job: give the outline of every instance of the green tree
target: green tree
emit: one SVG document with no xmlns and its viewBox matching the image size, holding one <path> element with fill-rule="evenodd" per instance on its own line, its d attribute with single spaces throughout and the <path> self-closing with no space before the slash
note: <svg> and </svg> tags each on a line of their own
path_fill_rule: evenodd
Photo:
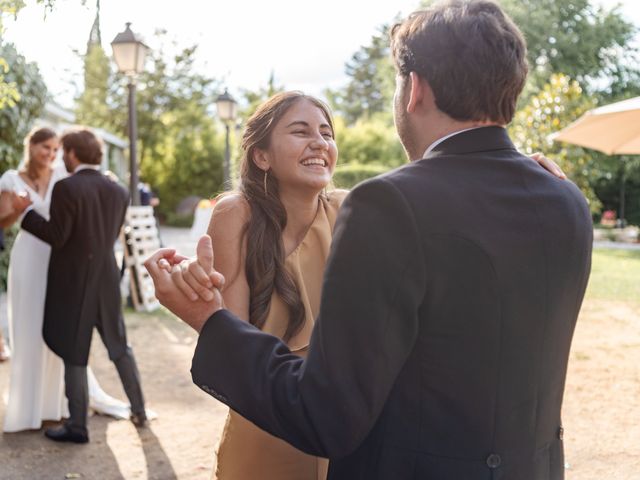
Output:
<svg viewBox="0 0 640 480">
<path fill-rule="evenodd" d="M 17 166 L 23 155 L 23 142 L 35 119 L 39 117 L 44 107 L 46 95 L 46 87 L 36 65 L 32 63 L 27 63 L 24 57 L 18 54 L 14 46 L 0 42 L 0 58 L 5 59 L 11 66 L 3 80 L 11 86 L 15 93 L 12 97 L 12 101 L 0 107 L 0 173 Z M 0 253 L 0 291 L 6 291 L 7 272 L 11 247 L 18 227 L 5 231 L 5 250 Z"/>
<path fill-rule="evenodd" d="M 9 107 L 13 107 L 20 98 L 19 92 L 16 84 L 7 78 L 10 70 L 9 63 L 4 56 L 0 56 L 0 110 Z M 0 41 L 4 30 L 3 23 L 4 16 L 11 16 L 16 17 L 18 13 L 25 5 L 23 0 L 0 0 Z"/>
<path fill-rule="evenodd" d="M 631 42 L 639 29 L 624 18 L 618 7 L 607 9 L 595 5 L 594 0 L 502 0 L 501 4 L 523 32 L 528 43 L 528 56 L 532 69 L 528 86 L 523 97 L 523 103 L 545 85 L 553 73 L 563 73 L 578 81 L 584 90 L 603 99 L 611 99 L 640 93 L 640 76 L 638 50 Z M 394 88 L 393 67 L 389 52 L 389 25 L 383 25 L 367 45 L 360 48 L 346 65 L 346 70 L 349 80 L 344 88 L 326 91 L 327 97 L 335 111 L 342 114 L 350 125 L 359 119 L 377 112 L 387 112 L 391 121 L 391 102 Z M 436 0 L 424 0 L 418 4 L 418 8 L 425 8 L 433 4 Z"/>
<path fill-rule="evenodd" d="M 376 114 L 384 113 L 386 121 L 391 124 L 391 110 L 394 87 L 394 69 L 389 57 L 389 25 L 383 25 L 371 39 L 370 43 L 361 47 L 346 65 L 346 73 L 350 79 L 346 86 L 342 89 L 328 90 L 325 93 L 330 104 L 335 111 L 343 115 L 348 124 L 353 124 L 359 119 L 370 117 Z"/>
<path fill-rule="evenodd" d="M 216 80 L 195 71 L 194 64 L 197 54 L 197 45 L 179 49 L 174 42 L 169 45 L 166 31 L 157 31 L 155 41 L 156 47 L 150 52 L 146 70 L 136 78 L 136 101 L 140 177 L 150 184 L 161 200 L 158 209 L 161 215 L 170 220 L 176 220 L 175 209 L 181 200 L 189 196 L 212 197 L 222 188 L 222 138 L 216 127 L 213 108 L 219 84 Z M 101 47 L 92 45 L 85 59 L 85 89 L 78 99 L 78 119 L 83 123 L 104 128 L 126 137 L 128 104 L 127 78 L 112 71 L 110 64 Z"/>
<path fill-rule="evenodd" d="M 553 73 L 563 73 L 578 81 L 585 91 L 605 99 L 618 98 L 629 94 L 630 89 L 640 93 L 640 71 L 638 67 L 638 48 L 632 44 L 639 27 L 624 18 L 619 5 L 609 9 L 599 5 L 596 0 L 500 0 L 501 5 L 525 35 L 531 72 L 523 98 L 523 102 L 543 88 Z M 425 9 L 436 0 L 422 0 L 420 6 Z"/>
<path fill-rule="evenodd" d="M 584 95 L 579 83 L 562 74 L 551 75 L 550 81 L 535 95 L 529 98 L 528 103 L 518 111 L 509 129 L 511 137 L 522 152 L 529 154 L 540 151 L 556 161 L 570 178 L 580 187 L 590 204 L 591 211 L 596 214 L 601 208 L 601 203 L 594 191 L 594 179 L 599 178 L 615 167 L 615 159 L 590 150 L 568 144 L 552 141 L 552 135 L 574 121 L 594 105 L 594 100 Z"/>
<path fill-rule="evenodd" d="M 23 140 L 32 127 L 33 123 L 41 114 L 46 100 L 46 86 L 36 64 L 26 62 L 25 58 L 17 52 L 13 45 L 0 43 L 0 57 L 5 58 L 12 68 L 6 73 L 5 80 L 14 86 L 18 95 L 13 104 L 0 109 L 0 172 L 16 167 L 23 155 Z"/>
<path fill-rule="evenodd" d="M 336 134 L 336 142 L 338 146 L 340 163 L 383 166 L 390 168 L 398 166 L 406 161 L 406 156 L 393 126 L 389 124 L 380 114 L 369 118 L 360 120 L 352 125 L 346 125 L 344 119 L 338 115 L 335 120 Z"/>
<path fill-rule="evenodd" d="M 160 46 L 151 52 L 150 67 L 138 78 L 137 110 L 141 175 L 157 193 L 161 201 L 159 208 L 161 214 L 171 217 L 181 199 L 191 195 L 206 197 L 214 196 L 222 188 L 222 138 L 215 126 L 213 109 L 218 83 L 215 79 L 195 72 L 194 65 L 198 47 L 192 46 L 179 50 L 177 54 L 170 56 L 166 53 L 165 32 L 157 32 Z M 120 85 L 121 95 L 114 95 L 114 108 L 126 112 L 124 86 L 124 81 Z M 124 133 L 124 123 L 120 133 Z"/>
<path fill-rule="evenodd" d="M 602 210 L 616 210 L 618 218 L 622 215 L 621 208 L 621 200 L 622 196 L 621 191 L 624 184 L 625 200 L 624 218 L 630 224 L 640 226 L 640 158 L 637 156 L 619 155 L 621 156 L 608 157 L 608 160 L 615 163 L 606 171 L 601 172 L 591 183 L 598 198 L 602 204 Z"/>
<path fill-rule="evenodd" d="M 17 84 L 11 80 L 10 68 L 12 64 L 11 59 L 0 55 L 0 110 L 9 107 L 14 107 L 21 98 L 19 88 Z M 25 7 L 25 0 L 0 0 L 0 42 L 4 31 L 3 20 L 8 16 L 17 17 L 20 10 Z M 51 10 L 56 0 L 37 0 L 37 3 L 44 5 L 46 10 Z"/>
<path fill-rule="evenodd" d="M 111 98 L 114 93 L 109 87 L 113 84 L 114 78 L 109 59 L 100 45 L 91 45 L 84 59 L 84 89 L 76 100 L 76 117 L 78 123 L 88 125 L 122 133 L 123 120 L 122 115 L 115 115 L 110 105 L 113 99 Z"/>
<path fill-rule="evenodd" d="M 197 118 L 197 124 L 191 123 L 193 116 L 200 117 L 199 112 L 192 112 L 184 116 L 179 112 L 174 119 L 167 121 L 171 134 L 162 145 L 163 155 L 152 162 L 146 162 L 142 171 L 143 176 L 154 186 L 161 200 L 159 211 L 169 220 L 175 219 L 175 208 L 184 197 L 193 196 L 212 198 L 222 189 L 223 144 L 221 135 L 216 131 L 214 123 L 209 119 Z"/>
<path fill-rule="evenodd" d="M 637 50 L 631 43 L 638 28 L 625 19 L 618 6 L 612 9 L 596 6 L 592 0 L 503 0 L 502 5 L 522 31 L 527 41 L 529 61 L 532 69 L 531 80 L 536 89 L 542 87 L 553 73 L 561 72 L 578 81 L 587 91 L 608 94 L 617 93 L 623 86 L 638 81 Z"/>
</svg>

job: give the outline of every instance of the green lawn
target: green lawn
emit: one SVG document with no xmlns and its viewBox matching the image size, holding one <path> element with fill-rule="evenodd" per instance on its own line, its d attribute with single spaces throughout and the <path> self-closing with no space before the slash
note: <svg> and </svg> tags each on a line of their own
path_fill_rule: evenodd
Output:
<svg viewBox="0 0 640 480">
<path fill-rule="evenodd" d="M 626 251 L 628 250 L 596 249 L 593 252 L 592 269 L 586 296 L 587 299 L 596 299 L 628 302 L 640 305 L 640 250 Z"/>
</svg>

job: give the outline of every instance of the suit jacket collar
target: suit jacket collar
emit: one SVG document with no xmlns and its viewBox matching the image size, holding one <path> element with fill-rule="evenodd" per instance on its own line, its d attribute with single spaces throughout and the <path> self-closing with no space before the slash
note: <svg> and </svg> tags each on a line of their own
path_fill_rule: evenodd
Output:
<svg viewBox="0 0 640 480">
<path fill-rule="evenodd" d="M 425 158 L 431 158 L 444 155 L 456 154 L 477 153 L 486 151 L 505 150 L 516 150 L 516 148 L 510 139 L 505 128 L 496 126 L 489 126 L 461 132 L 445 140 L 433 148 Z"/>
</svg>

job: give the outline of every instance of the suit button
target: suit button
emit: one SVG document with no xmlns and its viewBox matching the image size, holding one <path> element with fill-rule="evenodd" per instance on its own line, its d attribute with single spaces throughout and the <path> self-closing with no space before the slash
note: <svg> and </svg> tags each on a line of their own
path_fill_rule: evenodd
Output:
<svg viewBox="0 0 640 480">
<path fill-rule="evenodd" d="M 492 469 L 498 468 L 501 464 L 501 459 L 500 455 L 496 454 L 491 454 L 487 457 L 486 462 L 487 466 Z"/>
<path fill-rule="evenodd" d="M 563 427 L 559 427 L 558 432 L 558 439 L 562 441 L 563 439 L 564 434 L 564 430 Z"/>
</svg>

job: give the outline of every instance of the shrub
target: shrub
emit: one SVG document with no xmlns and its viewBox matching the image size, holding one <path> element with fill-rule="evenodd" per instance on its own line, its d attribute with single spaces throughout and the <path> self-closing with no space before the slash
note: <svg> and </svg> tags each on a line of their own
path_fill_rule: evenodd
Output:
<svg viewBox="0 0 640 480">
<path fill-rule="evenodd" d="M 392 167 L 387 166 L 372 164 L 349 163 L 347 164 L 339 165 L 334 172 L 333 181 L 334 185 L 338 188 L 352 189 L 357 184 L 367 179 L 378 175 L 390 170 Z"/>
<path fill-rule="evenodd" d="M 20 229 L 15 225 L 4 230 L 4 243 L 5 247 L 3 251 L 0 252 L 0 291 L 7 292 L 7 284 L 8 272 L 11 250 L 16 236 Z"/>
</svg>

